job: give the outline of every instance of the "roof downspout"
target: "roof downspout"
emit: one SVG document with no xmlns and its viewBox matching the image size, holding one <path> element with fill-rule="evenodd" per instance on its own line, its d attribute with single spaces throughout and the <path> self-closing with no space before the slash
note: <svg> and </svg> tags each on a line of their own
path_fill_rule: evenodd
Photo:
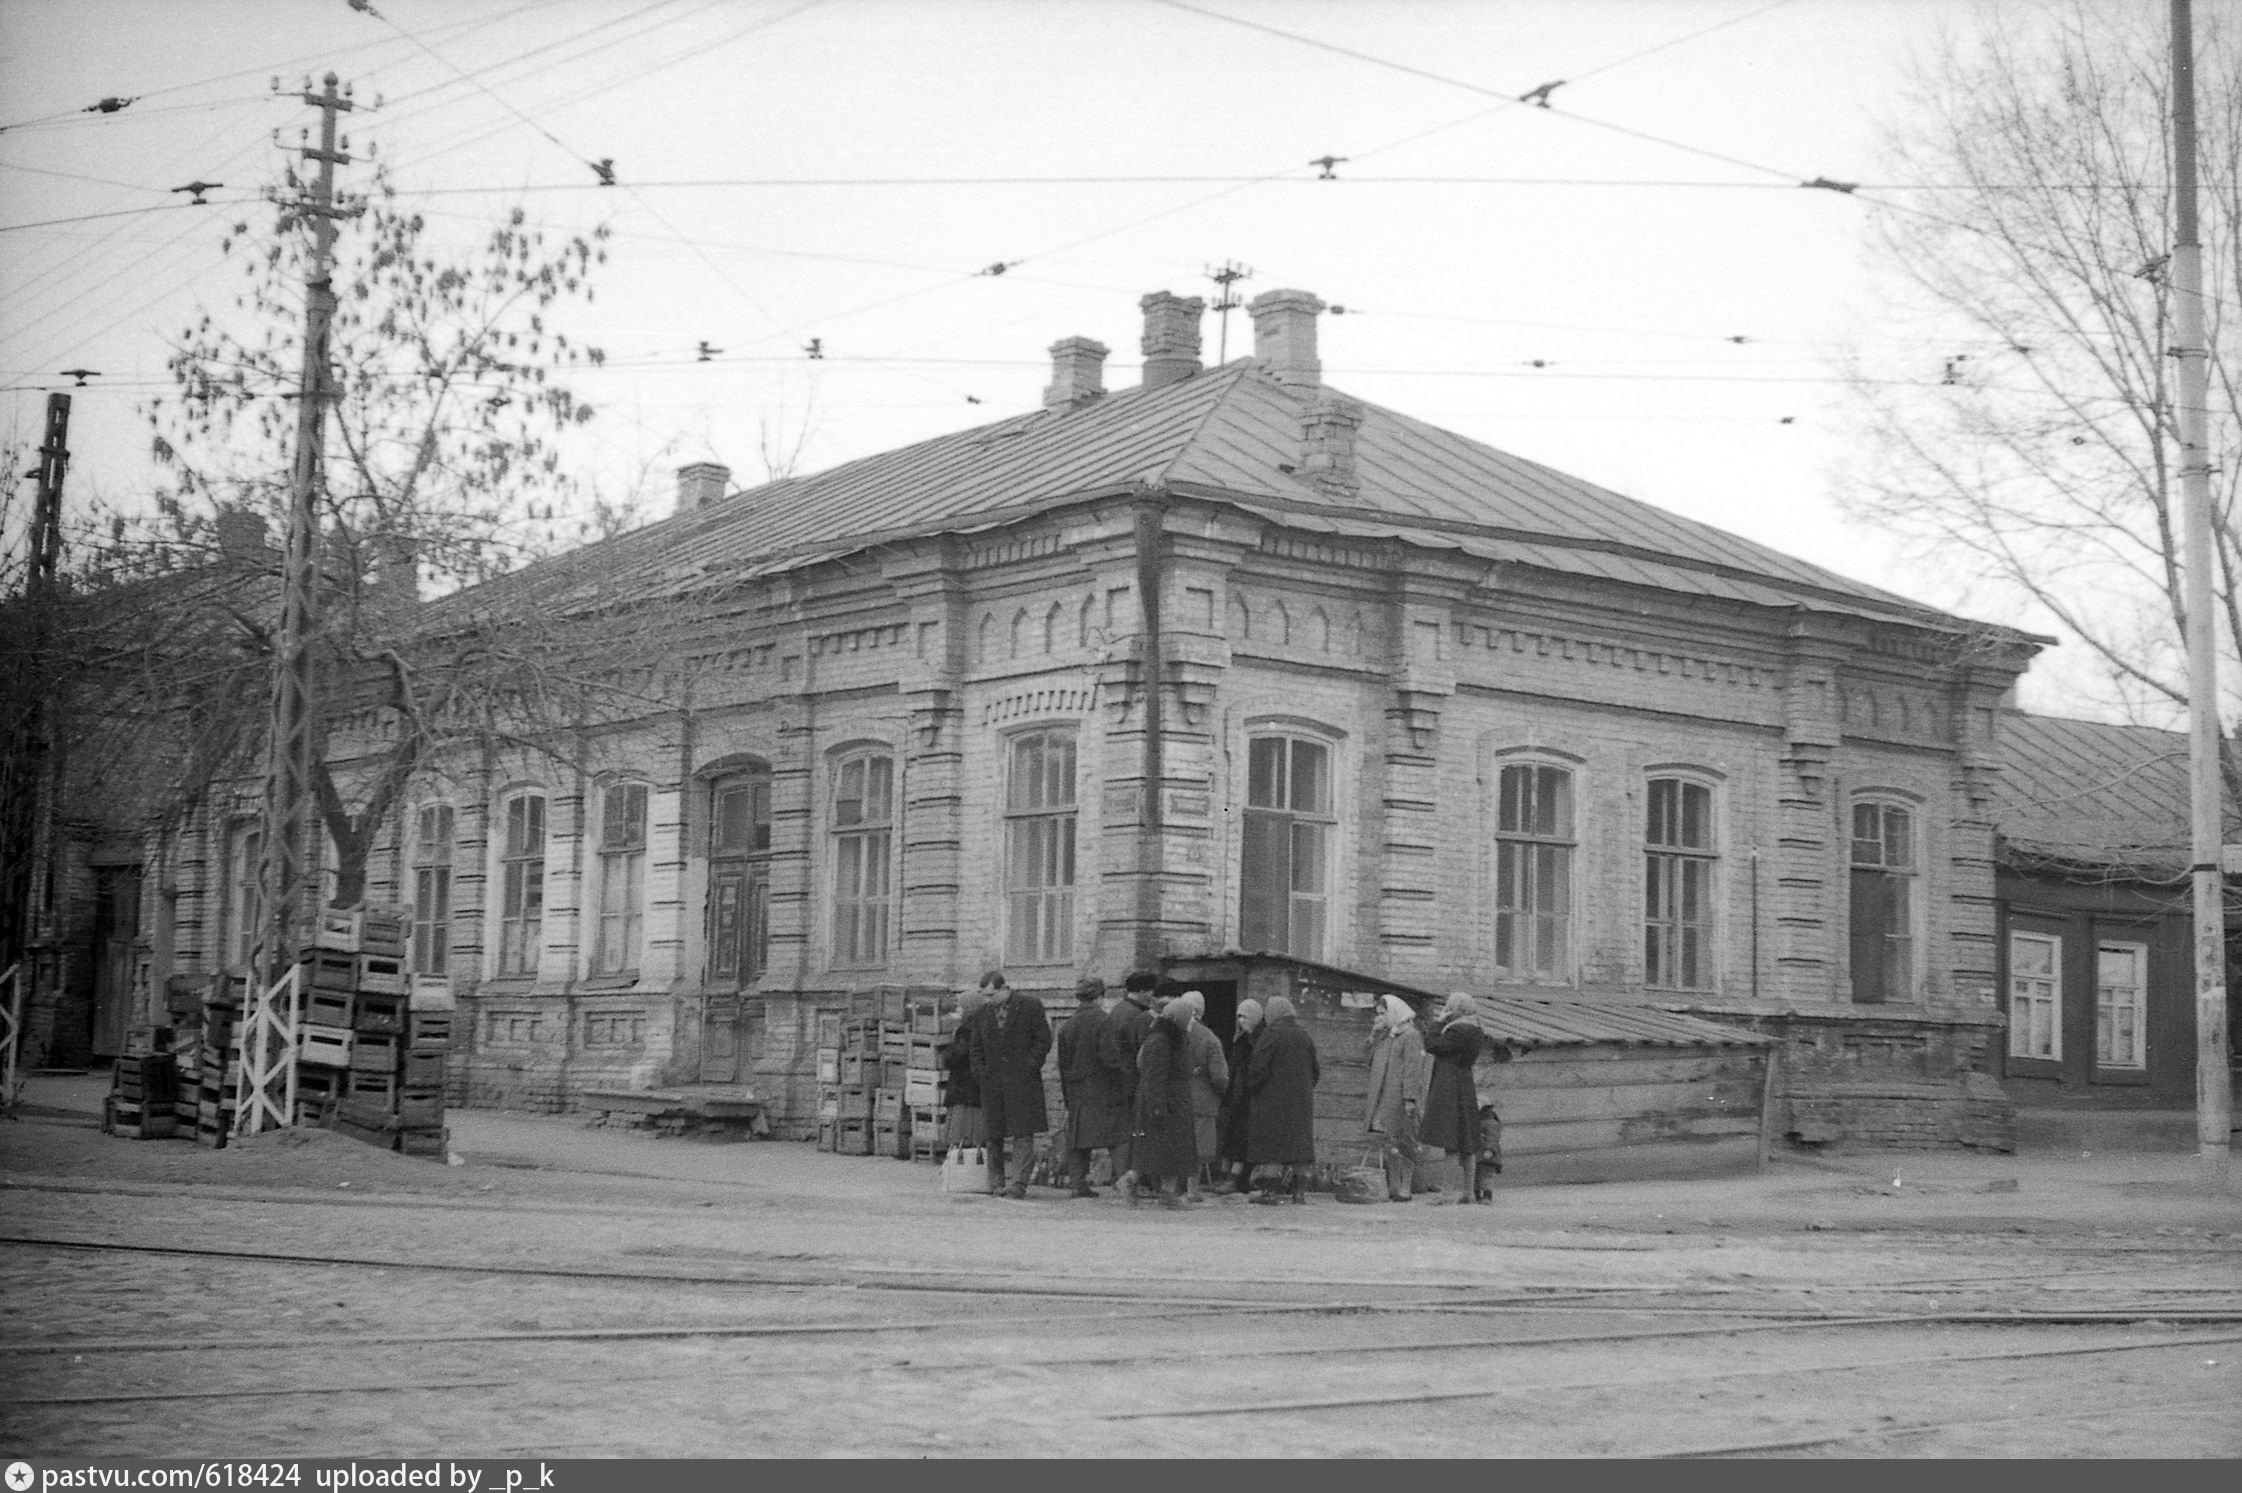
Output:
<svg viewBox="0 0 2242 1493">
<path fill-rule="evenodd" d="M 1162 588 L 1165 554 L 1165 519 L 1171 501 L 1164 489 L 1146 488 L 1135 513 L 1135 541 L 1141 636 L 1140 665 L 1144 705 L 1143 747 L 1135 917 L 1137 928 L 1132 963 L 1137 968 L 1153 968 L 1160 952 L 1157 928 L 1161 918 L 1160 875 L 1164 861 L 1161 797 L 1164 769 Z"/>
</svg>

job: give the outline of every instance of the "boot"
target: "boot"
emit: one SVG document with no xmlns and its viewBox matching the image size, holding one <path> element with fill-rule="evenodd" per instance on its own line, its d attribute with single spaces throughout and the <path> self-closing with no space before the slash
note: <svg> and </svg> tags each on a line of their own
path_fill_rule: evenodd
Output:
<svg viewBox="0 0 2242 1493">
<path fill-rule="evenodd" d="M 1306 1183 L 1305 1174 L 1297 1169 L 1291 1172 L 1290 1202 L 1296 1205 L 1305 1205 Z"/>
</svg>

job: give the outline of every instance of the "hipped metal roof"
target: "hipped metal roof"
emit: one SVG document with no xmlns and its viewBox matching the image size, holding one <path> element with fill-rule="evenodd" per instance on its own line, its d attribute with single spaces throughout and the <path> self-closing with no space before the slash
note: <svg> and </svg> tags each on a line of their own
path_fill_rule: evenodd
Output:
<svg viewBox="0 0 2242 1493">
<path fill-rule="evenodd" d="M 2001 766 L 1997 823 L 2010 859 L 2053 861 L 2168 876 L 2183 873 L 2190 860 L 2189 755 L 2187 736 L 2177 731 L 2054 718 L 2006 710 L 1998 724 Z"/>
<path fill-rule="evenodd" d="M 641 599 L 803 566 L 895 539 L 988 529 L 1072 502 L 1152 488 L 1234 505 L 1294 529 L 1449 549 L 1487 560 L 1762 606 L 1795 607 L 1949 628 L 1960 620 L 1694 520 L 1690 520 L 1367 402 L 1357 437 L 1358 492 L 1325 492 L 1292 471 L 1302 460 L 1302 419 L 1315 393 L 1280 384 L 1256 361 L 1244 358 L 1163 387 L 1120 390 L 1072 406 L 1046 408 L 744 491 L 457 594 L 460 604 L 529 599 L 541 606 L 593 605 L 618 593 Z"/>
</svg>

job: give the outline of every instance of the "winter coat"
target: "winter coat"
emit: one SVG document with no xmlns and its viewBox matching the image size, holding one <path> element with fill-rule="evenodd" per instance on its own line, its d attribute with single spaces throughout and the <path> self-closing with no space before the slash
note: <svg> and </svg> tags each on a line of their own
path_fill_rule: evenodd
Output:
<svg viewBox="0 0 2242 1493">
<path fill-rule="evenodd" d="M 1422 1144 L 1452 1153 L 1477 1153 L 1482 1140 L 1474 1068 L 1487 1039 L 1478 1025 L 1467 1019 L 1449 1022 L 1424 1045 L 1434 1064 L 1422 1111 L 1419 1135 Z"/>
<path fill-rule="evenodd" d="M 943 1062 L 948 1078 L 945 1095 L 946 1104 L 951 1108 L 964 1107 L 978 1109 L 981 1103 L 981 1092 L 973 1056 L 987 1008 L 983 1007 L 964 1020 L 944 1051 Z"/>
<path fill-rule="evenodd" d="M 1421 1108 L 1432 1068 L 1420 1036 L 1413 1025 L 1396 1028 L 1381 1027 L 1373 1031 L 1365 1127 L 1370 1131 L 1397 1138 L 1415 1139 L 1409 1105 Z"/>
<path fill-rule="evenodd" d="M 1229 1076 L 1220 1111 L 1218 1155 L 1225 1161 L 1246 1162 L 1248 1155 L 1248 1133 L 1252 1094 L 1248 1086 L 1250 1061 L 1260 1032 L 1241 1028 L 1234 1037 L 1229 1056 Z"/>
<path fill-rule="evenodd" d="M 1192 1096 L 1193 1085 L 1188 1034 L 1171 1022 L 1159 1022 L 1142 1044 L 1138 1060 L 1139 1075 L 1131 1162 L 1140 1179 L 1189 1178 L 1198 1166 Z"/>
<path fill-rule="evenodd" d="M 1219 1116 L 1230 1075 L 1221 1041 L 1204 1024 L 1194 1021 L 1189 1028 L 1186 1039 L 1192 1077 L 1193 1114 L 1197 1118 L 1215 1118 Z"/>
<path fill-rule="evenodd" d="M 1066 1107 L 1065 1150 L 1087 1150 L 1117 1146 L 1129 1138 L 1132 1118 L 1127 1098 L 1128 1076 L 1121 1066 L 1110 1015 L 1094 1002 L 1083 1004 L 1059 1030 L 1057 1044 L 1062 1091 Z"/>
<path fill-rule="evenodd" d="M 1252 1097 L 1248 1125 L 1247 1159 L 1253 1163 L 1308 1165 L 1314 1162 L 1314 1088 L 1320 1077 L 1320 1065 L 1313 1039 L 1293 1016 L 1269 1020 L 1258 1035 L 1249 1066 L 1248 1087 Z"/>
<path fill-rule="evenodd" d="M 1112 1024 L 1114 1061 L 1125 1074 L 1125 1099 L 1133 1108 L 1139 1079 L 1138 1057 L 1144 1041 L 1151 1033 L 1155 1019 L 1149 1008 L 1125 997 L 1113 1007 L 1109 1015 Z"/>
<path fill-rule="evenodd" d="M 991 1139 L 1032 1136 L 1048 1128 L 1042 1067 L 1053 1043 L 1049 1024 L 1039 998 L 1015 991 L 1002 1001 L 993 1002 L 974 1018 L 981 1026 L 974 1046 L 975 1074 L 980 1086 L 987 1133 Z"/>
</svg>

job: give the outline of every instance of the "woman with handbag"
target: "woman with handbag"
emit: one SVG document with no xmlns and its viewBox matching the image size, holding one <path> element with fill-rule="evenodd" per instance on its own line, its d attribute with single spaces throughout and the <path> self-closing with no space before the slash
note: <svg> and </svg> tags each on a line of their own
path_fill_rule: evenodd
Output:
<svg viewBox="0 0 2242 1493">
<path fill-rule="evenodd" d="M 1370 1072 L 1365 1125 L 1381 1158 L 1387 1200 L 1408 1202 L 1413 1196 L 1413 1180 L 1419 1157 L 1418 1131 L 1421 1107 L 1429 1075 L 1429 1064 L 1412 1009 L 1401 997 L 1384 995 L 1370 1036 Z"/>
<path fill-rule="evenodd" d="M 1419 1138 L 1424 1146 L 1453 1154 L 1460 1171 L 1460 1192 L 1437 1200 L 1442 1203 L 1469 1203 L 1479 1196 L 1477 1172 L 1482 1136 L 1474 1070 L 1487 1039 L 1477 1020 L 1475 1000 L 1468 994 L 1460 991 L 1449 994 L 1437 1019 L 1436 1031 L 1423 1047 L 1433 1064 L 1423 1108 Z"/>
</svg>

